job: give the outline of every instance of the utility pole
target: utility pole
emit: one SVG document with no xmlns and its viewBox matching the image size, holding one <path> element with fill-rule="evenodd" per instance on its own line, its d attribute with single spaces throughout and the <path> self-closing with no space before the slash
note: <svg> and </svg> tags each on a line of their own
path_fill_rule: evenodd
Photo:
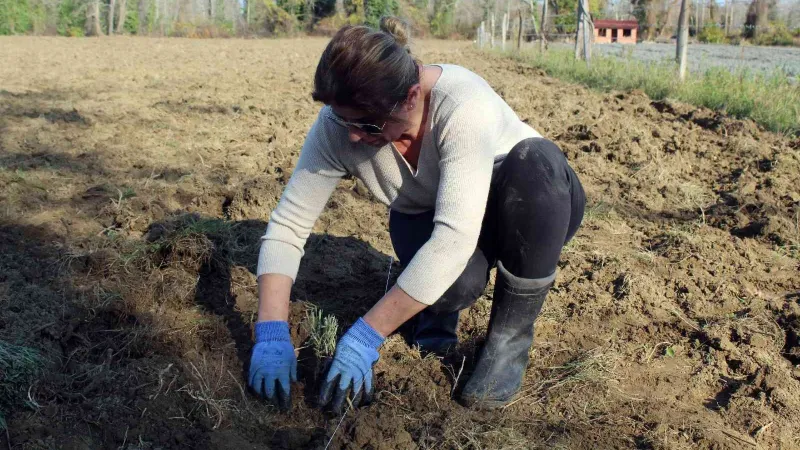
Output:
<svg viewBox="0 0 800 450">
<path fill-rule="evenodd" d="M 590 33 L 593 33 L 593 23 L 589 14 L 589 7 L 588 0 L 579 0 L 577 7 L 577 18 L 578 24 L 576 32 L 575 55 L 575 59 L 582 59 L 586 61 L 588 66 L 590 64 L 591 56 L 591 40 Z"/>
</svg>

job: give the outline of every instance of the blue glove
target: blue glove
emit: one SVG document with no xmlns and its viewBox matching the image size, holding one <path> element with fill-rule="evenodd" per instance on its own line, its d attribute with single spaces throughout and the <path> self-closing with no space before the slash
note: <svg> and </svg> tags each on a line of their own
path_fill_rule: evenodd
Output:
<svg viewBox="0 0 800 450">
<path fill-rule="evenodd" d="M 266 321 L 255 323 L 255 339 L 256 343 L 252 351 L 251 361 L 249 371 L 249 384 L 257 394 L 278 405 L 285 412 L 291 408 L 291 388 L 290 381 L 297 381 L 296 370 L 297 362 L 293 346 L 290 340 L 289 327 L 286 321 Z"/>
<path fill-rule="evenodd" d="M 379 357 L 377 350 L 385 339 L 361 318 L 358 320 L 339 341 L 333 361 L 323 384 L 320 396 L 320 406 L 324 407 L 331 402 L 331 409 L 337 414 L 341 414 L 344 405 L 348 390 L 352 390 L 352 401 L 355 407 L 363 403 L 369 403 L 372 398 L 372 367 Z"/>
</svg>

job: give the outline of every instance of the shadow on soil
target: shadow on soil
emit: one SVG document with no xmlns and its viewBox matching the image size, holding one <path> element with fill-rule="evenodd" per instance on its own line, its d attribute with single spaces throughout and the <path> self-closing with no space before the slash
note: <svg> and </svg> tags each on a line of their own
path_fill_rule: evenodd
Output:
<svg viewBox="0 0 800 450">
<path fill-rule="evenodd" d="M 35 349 L 46 358 L 39 371 L 17 390 L 13 405 L 4 400 L 2 406 L 9 424 L 11 447 L 116 448 L 132 440 L 163 448 L 254 448 L 255 442 L 273 448 L 322 448 L 331 435 L 329 419 L 315 408 L 314 374 L 306 370 L 294 396 L 294 409 L 289 417 L 278 414 L 244 390 L 252 339 L 253 304 L 242 300 L 243 273 L 255 270 L 259 238 L 267 225 L 261 221 L 228 222 L 185 214 L 151 225 L 147 250 L 148 272 L 138 272 L 131 262 L 126 270 L 113 264 L 125 255 L 104 248 L 84 253 L 69 248 L 63 237 L 42 228 L 4 222 L 0 228 L 0 290 L 8 294 L 0 315 L 0 339 Z M 336 315 L 343 329 L 360 316 L 384 293 L 389 257 L 356 238 L 313 234 L 309 239 L 292 298 L 315 304 L 327 313 Z M 415 441 L 443 434 L 453 420 L 459 426 L 502 419 L 502 414 L 469 411 L 452 402 L 439 400 L 442 411 L 414 399 L 432 387 L 449 393 L 453 380 L 429 361 L 422 372 L 395 364 L 377 380 L 387 389 L 409 397 L 405 405 L 438 418 L 422 428 L 407 422 L 386 393 L 382 405 L 351 413 L 351 423 L 344 426 L 333 448 L 343 447 L 367 431 L 386 438 L 401 429 Z M 226 332 L 187 331 L 179 323 L 164 330 L 164 305 L 178 300 L 180 292 L 170 293 L 164 280 L 174 275 L 175 263 L 185 264 L 187 249 L 199 241 L 211 249 L 198 265 L 188 264 L 187 302 L 172 311 L 190 311 L 193 304 L 221 321 Z M 125 285 L 135 292 L 153 288 L 155 304 L 148 310 L 140 304 L 132 308 L 130 296 L 141 294 L 121 292 Z M 547 434 L 558 436 L 573 435 L 579 431 L 568 425 Z M 458 370 L 463 349 L 456 359 L 442 361 Z M 372 422 L 379 411 L 386 416 L 385 422 Z M 228 382 L 228 390 L 216 387 L 220 380 Z M 464 348 L 473 350 L 477 343 L 465 342 Z M 387 359 L 407 358 L 394 352 Z M 28 391 L 36 406 L 26 401 Z"/>
<path fill-rule="evenodd" d="M 241 267 L 255 271 L 259 242 L 267 223 L 260 221 L 229 222 L 184 214 L 152 225 L 143 242 L 164 243 L 143 257 L 156 262 L 149 271 L 140 272 L 116 267 L 126 256 L 119 248 L 90 251 L 71 249 L 65 238 L 45 228 L 5 222 L 0 229 L 0 291 L 6 293 L 0 318 L 0 339 L 37 350 L 46 361 L 12 399 L 1 398 L 0 408 L 8 420 L 12 445 L 48 443 L 48 436 L 71 435 L 73 444 L 115 448 L 125 442 L 125 434 L 140 436 L 146 442 L 159 443 L 176 448 L 189 448 L 207 440 L 216 427 L 189 396 L 201 397 L 186 387 L 194 379 L 187 367 L 201 366 L 196 358 L 185 359 L 187 350 L 179 335 L 172 342 L 153 328 L 162 309 L 157 304 L 152 312 L 134 312 L 124 288 L 147 290 L 149 281 L 134 278 L 165 279 L 168 264 L 160 252 L 185 251 L 167 246 L 198 243 L 174 238 L 193 235 L 210 246 L 198 269 L 186 269 L 187 275 L 195 274 L 193 304 L 222 320 L 231 340 L 205 342 L 204 353 L 213 358 L 216 349 L 234 346 L 236 361 L 223 360 L 244 388 L 252 343 L 251 332 L 256 305 L 250 304 L 243 310 L 235 285 L 241 284 Z M 335 314 L 345 329 L 384 294 L 389 257 L 356 238 L 314 234 L 309 238 L 292 297 L 315 305 L 328 314 Z M 268 427 L 246 433 L 250 442 L 286 441 L 286 432 Z M 306 389 L 306 409 L 314 406 L 315 389 Z M 24 395 L 28 388 L 38 407 L 31 408 Z M 171 301 L 163 286 L 154 287 L 165 291 L 163 301 Z M 183 385 L 184 393 L 175 397 L 175 391 Z M 171 382 L 171 397 L 163 393 Z M 239 423 L 243 418 L 225 419 Z"/>
<path fill-rule="evenodd" d="M 312 234 L 307 241 L 305 252 L 292 293 L 292 300 L 300 300 L 315 305 L 325 313 L 335 315 L 342 325 L 348 325 L 364 314 L 384 293 L 390 256 L 380 252 L 364 241 L 351 237 L 339 237 L 321 234 Z M 150 230 L 150 239 L 168 229 L 171 235 L 187 233 L 187 229 L 202 230 L 203 226 L 199 224 L 215 222 L 222 225 L 220 230 L 200 233 L 212 244 L 210 253 L 199 268 L 194 297 L 196 304 L 223 319 L 236 346 L 237 355 L 242 364 L 242 374 L 246 376 L 252 345 L 252 321 L 255 317 L 243 317 L 256 312 L 238 310 L 232 268 L 245 267 L 255 276 L 260 240 L 267 226 L 266 222 L 255 220 L 228 222 L 188 215 L 179 217 L 167 222 L 152 224 Z"/>
</svg>

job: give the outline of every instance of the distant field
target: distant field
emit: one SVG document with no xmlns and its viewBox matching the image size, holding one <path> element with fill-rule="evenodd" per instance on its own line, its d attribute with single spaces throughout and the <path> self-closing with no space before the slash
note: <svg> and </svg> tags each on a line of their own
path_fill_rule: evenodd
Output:
<svg viewBox="0 0 800 450">
<path fill-rule="evenodd" d="M 775 69 L 782 69 L 795 79 L 800 78 L 800 48 L 785 47 L 737 46 L 730 45 L 692 44 L 688 48 L 689 70 L 696 72 L 701 72 L 712 67 L 726 67 L 730 69 L 747 68 L 745 69 L 769 72 Z M 599 44 L 594 47 L 597 52 L 604 55 L 616 55 L 624 57 L 631 57 L 639 60 L 657 62 L 673 59 L 675 55 L 675 45 L 671 44 L 649 43 L 643 43 L 635 46 L 616 44 Z M 552 44 L 550 48 L 571 48 L 573 44 Z"/>
</svg>

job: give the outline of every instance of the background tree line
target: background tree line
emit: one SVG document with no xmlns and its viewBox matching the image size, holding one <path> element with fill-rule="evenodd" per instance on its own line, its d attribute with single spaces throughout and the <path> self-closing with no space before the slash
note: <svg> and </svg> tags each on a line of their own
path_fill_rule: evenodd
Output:
<svg viewBox="0 0 800 450">
<path fill-rule="evenodd" d="M 566 38 L 575 33 L 577 0 L 0 0 L 0 34 L 41 34 L 73 36 L 123 34 L 201 37 L 294 35 L 301 33 L 330 34 L 346 23 L 366 23 L 375 26 L 383 14 L 397 14 L 410 21 L 417 36 L 473 38 L 479 22 L 496 17 L 495 34 L 500 32 L 500 19 L 504 13 L 510 16 L 510 33 L 517 33 L 521 22 L 525 39 L 536 38 L 541 28 L 542 1 L 548 1 L 549 11 L 546 26 L 549 34 Z M 705 42 L 728 42 L 748 38 L 760 43 L 788 45 L 800 39 L 800 0 L 690 0 L 692 4 L 690 23 L 691 34 Z M 676 32 L 680 0 L 589 0 L 589 8 L 593 18 L 636 19 L 640 26 L 640 36 L 646 40 L 671 39 Z"/>
<path fill-rule="evenodd" d="M 800 42 L 800 1 L 794 0 L 690 0 L 689 31 L 702 42 L 715 43 L 737 43 L 744 39 L 748 39 L 757 44 L 766 45 L 792 45 Z M 618 11 L 627 11 L 639 21 L 641 38 L 651 41 L 673 38 L 676 32 L 681 0 L 618 0 L 613 9 L 614 13 Z"/>
</svg>

